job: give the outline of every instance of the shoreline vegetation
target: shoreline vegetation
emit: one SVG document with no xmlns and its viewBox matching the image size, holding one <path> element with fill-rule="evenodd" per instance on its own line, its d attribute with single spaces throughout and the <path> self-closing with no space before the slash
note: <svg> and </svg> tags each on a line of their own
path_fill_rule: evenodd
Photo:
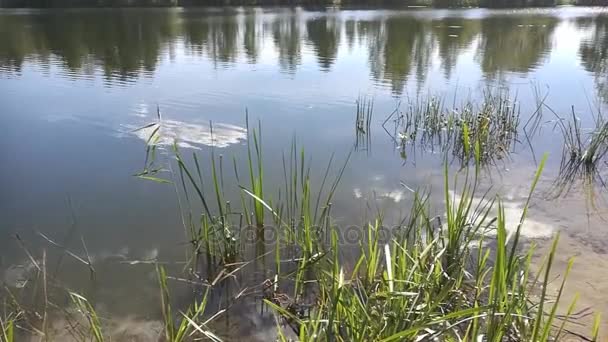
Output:
<svg viewBox="0 0 608 342">
<path fill-rule="evenodd" d="M 221 7 L 229 8 L 234 7 L 266 6 L 271 7 L 276 6 L 283 7 L 298 6 L 310 9 L 321 10 L 330 7 L 344 9 L 362 9 L 384 7 L 388 8 L 405 9 L 418 7 L 441 8 L 523 8 L 552 7 L 568 5 L 587 6 L 608 6 L 608 0 L 381 0 L 372 2 L 357 0 L 289 0 L 285 1 L 277 0 L 146 0 L 90 0 L 86 1 L 72 0 L 0 0 L 0 8 L 101 8 L 124 7 Z"/>
<path fill-rule="evenodd" d="M 432 206 L 430 188 L 411 189 L 412 204 L 387 242 L 380 233 L 385 223 L 381 211 L 366 219 L 361 228 L 364 237 L 356 244 L 347 247 L 340 243 L 341 228 L 332 217 L 334 197 L 351 155 L 331 157 L 324 168 L 313 168 L 304 149 L 297 146 L 295 138 L 283 157 L 283 179 L 269 187 L 264 170 L 262 123 L 252 127 L 246 117 L 247 135 L 245 168 L 235 159 L 229 160 L 212 147 L 208 154 L 180 150 L 176 144 L 161 155 L 158 143 L 164 131 L 159 108 L 156 121 L 140 129 L 149 131 L 144 169 L 135 176 L 175 188 L 182 217 L 185 239 L 185 263 L 181 274 L 169 274 L 162 262 L 155 263 L 159 287 L 158 307 L 164 322 L 158 339 L 173 342 L 200 339 L 221 341 L 225 332 L 213 323 L 228 314 L 229 307 L 240 301 L 256 300 L 275 316 L 277 341 L 558 341 L 569 334 L 568 325 L 577 319 L 576 295 L 571 303 L 559 303 L 573 262 L 571 258 L 564 270 L 553 264 L 560 233 L 553 238 L 552 248 L 535 274 L 530 269 L 536 245 L 523 242 L 522 231 L 547 155 L 540 160 L 519 220 L 507 223 L 502 199 L 478 187 L 486 166 L 496 160 L 488 155 L 506 152 L 517 136 L 520 112 L 515 100 L 507 95 L 487 93 L 483 104 L 463 106 L 460 112 L 444 109 L 442 99 L 419 100 L 394 119 L 405 140 L 449 144 L 451 153 L 444 149 L 442 207 Z M 47 270 L 47 256 L 28 249 L 25 241 L 15 237 L 32 264 L 33 279 L 17 289 L 4 287 L 0 322 L 0 341 L 15 342 L 26 334 L 54 341 L 51 317 L 62 316 L 66 330 L 77 340 L 114 340 L 105 332 L 110 323 L 97 314 L 94 299 L 66 287 Z M 220 309 L 208 305 L 214 290 L 228 288 L 234 276 L 252 264 L 260 266 L 258 284 L 232 289 Z M 572 145 L 579 135 L 577 128 L 563 123 L 565 150 L 601 150 L 583 161 L 596 163 L 604 154 L 607 139 Z M 373 101 L 359 99 L 355 118 L 356 130 L 367 135 L 372 117 Z M 172 299 L 171 282 L 180 280 L 189 285 L 194 295 L 189 305 L 176 307 Z M 65 250 L 66 255 L 89 267 L 91 279 L 95 279 L 95 267 L 82 240 L 84 255 Z M 600 317 L 597 313 L 586 340 L 598 341 Z M 242 234 L 250 228 L 256 233 L 254 246 L 244 246 Z M 230 188 L 236 188 L 240 197 L 237 205 L 226 198 Z M 463 166 L 455 174 L 448 171 L 452 156 Z M 272 241 L 265 241 L 264 232 L 271 227 L 278 233 Z M 535 131 L 536 115 L 523 128 Z M 344 249 L 353 248 L 355 257 L 347 260 Z M 590 152 L 564 153 L 576 159 Z M 598 132 L 605 132 L 603 119 L 598 118 Z M 244 251 L 255 247 L 255 254 L 249 257 Z M 237 182 L 226 181 L 230 172 Z"/>
</svg>

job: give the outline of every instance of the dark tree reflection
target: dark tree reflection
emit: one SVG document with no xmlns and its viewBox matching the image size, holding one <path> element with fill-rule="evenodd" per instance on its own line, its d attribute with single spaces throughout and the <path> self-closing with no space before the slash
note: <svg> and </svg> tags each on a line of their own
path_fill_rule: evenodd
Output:
<svg viewBox="0 0 608 342">
<path fill-rule="evenodd" d="M 597 92 L 602 99 L 608 102 L 608 64 L 607 60 L 608 54 L 608 16 L 599 16 L 589 24 L 592 30 L 591 38 L 582 41 L 579 49 L 579 56 L 584 69 L 593 74 Z"/>
<path fill-rule="evenodd" d="M 513 16 L 501 16 L 481 19 L 481 40 L 478 51 L 478 57 L 483 73 L 487 76 L 493 77 L 508 72 L 526 73 L 538 66 L 551 51 L 554 31 L 558 23 L 558 19 L 550 16 L 528 16 L 519 17 Z"/>
<path fill-rule="evenodd" d="M 300 24 L 296 15 L 291 15 L 287 16 L 281 16 L 272 22 L 272 32 L 274 43 L 278 51 L 278 56 L 280 68 L 284 71 L 294 73 L 297 67 L 301 62 L 301 35 Z"/>
<path fill-rule="evenodd" d="M 311 45 L 317 57 L 318 63 L 322 71 L 329 71 L 336 58 L 340 39 L 340 23 L 335 16 L 325 16 L 313 19 L 306 21 L 306 26 L 307 38 Z"/>
</svg>

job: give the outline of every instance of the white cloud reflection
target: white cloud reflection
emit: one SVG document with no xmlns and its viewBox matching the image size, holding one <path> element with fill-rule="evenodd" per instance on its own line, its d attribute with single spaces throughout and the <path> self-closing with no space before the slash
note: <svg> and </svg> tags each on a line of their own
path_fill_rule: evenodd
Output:
<svg viewBox="0 0 608 342">
<path fill-rule="evenodd" d="M 219 123 L 213 123 L 213 134 L 211 134 L 211 127 L 209 123 L 202 124 L 200 123 L 191 123 L 175 120 L 170 120 L 164 119 L 158 132 L 160 138 L 158 142 L 159 145 L 172 145 L 176 140 L 179 147 L 187 148 L 200 149 L 200 145 L 209 146 L 213 146 L 222 148 L 230 145 L 237 144 L 247 139 L 247 132 L 246 128 L 235 125 Z M 157 127 L 156 125 L 135 131 L 136 127 L 126 126 L 134 135 L 146 142 Z"/>
<path fill-rule="evenodd" d="M 391 199 L 394 203 L 398 203 L 402 201 L 405 197 L 406 192 L 400 189 L 388 190 L 384 188 L 375 187 L 370 190 L 373 195 L 372 197 L 377 198 Z M 355 198 L 360 199 L 365 198 L 361 188 L 357 187 L 353 189 L 353 194 Z"/>
<path fill-rule="evenodd" d="M 529 213 L 521 228 L 520 234 L 526 238 L 535 239 L 550 238 L 554 233 L 554 228 L 550 223 L 541 221 L 532 214 Z M 503 199 L 502 202 L 507 233 L 511 235 L 515 233 L 526 203 L 520 201 Z M 484 207 L 485 202 L 482 203 L 482 199 L 475 197 L 472 202 L 472 208 Z M 498 207 L 496 204 L 492 209 L 491 215 L 486 220 L 487 222 L 498 215 Z M 461 200 L 461 196 L 450 190 L 450 197 L 458 204 Z M 495 230 L 491 230 L 488 234 L 495 234 Z"/>
</svg>

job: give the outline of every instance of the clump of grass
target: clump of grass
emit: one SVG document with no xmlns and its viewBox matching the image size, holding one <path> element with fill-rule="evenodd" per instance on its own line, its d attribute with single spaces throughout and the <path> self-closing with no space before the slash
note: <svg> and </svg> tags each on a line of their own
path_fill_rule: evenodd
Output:
<svg viewBox="0 0 608 342">
<path fill-rule="evenodd" d="M 572 186 L 581 182 L 585 191 L 588 195 L 589 204 L 594 205 L 595 190 L 594 189 L 597 184 L 603 187 L 606 186 L 599 169 L 601 163 L 605 158 L 608 153 L 608 122 L 606 122 L 600 112 L 595 118 L 592 130 L 585 136 L 582 129 L 580 119 L 576 116 L 573 106 L 572 108 L 570 120 L 567 121 L 562 118 L 550 108 L 553 114 L 557 117 L 556 124 L 559 128 L 564 140 L 561 161 L 558 176 L 554 184 L 554 191 L 557 197 L 566 194 L 571 190 Z"/>
<path fill-rule="evenodd" d="M 460 113 L 460 126 L 462 129 L 457 131 L 461 135 L 455 139 L 455 153 L 460 155 L 463 160 L 468 159 L 472 159 L 472 155 L 466 151 L 471 151 L 478 142 L 480 149 L 480 153 L 479 158 L 484 165 L 504 158 L 508 156 L 514 144 L 517 140 L 520 112 L 517 97 L 511 98 L 508 92 L 500 91 L 494 93 L 487 91 L 484 94 L 483 102 L 476 111 L 472 103 L 468 102 Z M 468 132 L 464 130 L 468 126 Z"/>
<path fill-rule="evenodd" d="M 209 163 L 212 183 L 211 185 L 212 193 L 206 188 L 204 171 L 197 153 L 192 152 L 192 162 L 188 162 L 175 141 L 171 150 L 174 161 L 169 159 L 164 165 L 157 158 L 158 143 L 161 139 L 162 131 L 162 119 L 159 109 L 156 121 L 138 129 L 153 128 L 149 137 L 146 142 L 146 150 L 145 161 L 143 170 L 134 175 L 139 178 L 156 182 L 172 184 L 175 190 L 186 236 L 192 247 L 191 253 L 187 253 L 188 263 L 194 269 L 198 268 L 200 255 L 205 255 L 209 266 L 217 264 L 232 264 L 238 259 L 240 252 L 239 240 L 236 232 L 242 230 L 242 215 L 233 211 L 230 202 L 225 199 L 224 178 L 224 159 L 222 155 L 217 156 L 214 145 L 210 147 Z M 261 166 L 261 152 L 255 136 L 257 154 L 260 176 L 255 179 L 257 183 L 252 187 L 261 192 L 263 173 Z M 192 212 L 197 200 L 204 212 L 197 215 Z M 256 218 L 259 222 L 263 222 L 263 212 L 256 208 Z M 211 142 L 213 140 L 213 123 L 210 123 Z M 248 145 L 251 169 L 252 167 L 251 149 Z M 168 171 L 170 179 L 164 176 Z M 252 184 L 255 178 L 252 173 Z"/>
<path fill-rule="evenodd" d="M 210 160 L 212 184 L 212 193 L 207 195 L 202 170 L 197 154 L 193 151 L 192 158 L 194 167 L 189 166 L 176 144 L 173 145 L 173 151 L 178 168 L 179 176 L 179 188 L 184 196 L 187 207 L 187 219 L 183 220 L 186 227 L 187 236 L 193 247 L 192 259 L 194 268 L 197 268 L 199 255 L 204 253 L 207 257 L 208 262 L 226 264 L 231 264 L 237 260 L 240 247 L 236 232 L 242 229 L 242 221 L 233 222 L 235 215 L 229 201 L 224 199 L 223 164 L 223 156 L 216 157 L 215 150 L 211 147 Z M 192 212 L 193 202 L 196 198 L 204 210 L 196 221 Z M 215 200 L 216 211 L 213 211 L 211 204 Z M 189 192 L 194 191 L 194 198 Z"/>
<path fill-rule="evenodd" d="M 563 289 L 563 283 L 547 316 L 549 277 L 558 237 L 553 244 L 548 260 L 543 269 L 544 277 L 539 283 L 531 279 L 530 265 L 533 248 L 521 256 L 517 251 L 521 228 L 526 216 L 528 201 L 514 235 L 508 236 L 506 219 L 500 198 L 483 200 L 476 204 L 474 198 L 476 182 L 464 186 L 463 195 L 457 200 L 451 198 L 446 168 L 445 201 L 447 216 L 445 224 L 437 228 L 430 211 L 428 194 L 417 192 L 409 218 L 390 242 L 382 245 L 379 233 L 382 222 L 380 218 L 368 224 L 367 236 L 360 246 L 360 256 L 350 271 L 338 258 L 340 248 L 336 238 L 332 238 L 330 253 L 314 268 L 317 304 L 305 317 L 269 301 L 266 302 L 288 321 L 301 340 L 345 341 L 460 340 L 516 341 L 548 341 L 554 332 L 555 314 Z M 530 288 L 541 288 L 541 298 L 533 301 Z M 544 164 L 543 160 L 536 175 L 530 195 L 535 187 Z M 569 263 L 564 278 L 564 282 L 573 263 Z M 492 216 L 493 208 L 498 210 L 496 216 Z"/>
<path fill-rule="evenodd" d="M 460 107 L 446 108 L 442 97 L 425 97 L 409 103 L 405 111 L 392 120 L 397 127 L 395 141 L 404 151 L 407 146 L 419 146 L 426 151 L 448 151 L 465 166 L 474 159 L 471 152 L 478 143 L 480 150 L 479 156 L 482 164 L 490 164 L 507 157 L 510 153 L 517 139 L 518 129 L 520 118 L 520 111 L 517 99 L 505 91 L 485 91 L 481 103 L 469 100 Z M 385 124 L 389 122 L 387 117 Z"/>
</svg>

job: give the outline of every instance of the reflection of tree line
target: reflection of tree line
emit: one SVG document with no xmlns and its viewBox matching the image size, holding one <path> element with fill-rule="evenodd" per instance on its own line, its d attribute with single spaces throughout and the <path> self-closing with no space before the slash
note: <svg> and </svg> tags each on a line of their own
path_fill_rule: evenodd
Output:
<svg viewBox="0 0 608 342">
<path fill-rule="evenodd" d="M 178 33 L 174 18 L 162 12 L 136 12 L 132 11 L 118 12 L 114 11 L 110 14 L 82 15 L 58 13 L 52 15 L 16 16 L 8 15 L 2 16 L 0 23 L 0 32 L 3 37 L 3 42 L 0 46 L 0 65 L 11 67 L 18 70 L 26 58 L 37 58 L 43 63 L 49 60 L 52 55 L 60 59 L 66 68 L 75 71 L 84 71 L 91 61 L 101 66 L 107 77 L 127 77 L 134 76 L 143 71 L 154 71 L 160 53 Z"/>
<path fill-rule="evenodd" d="M 188 54 L 205 56 L 219 66 L 233 63 L 241 58 L 250 63 L 256 63 L 262 50 L 274 45 L 281 70 L 295 72 L 302 59 L 303 50 L 312 51 L 321 70 L 329 71 L 335 61 L 340 45 L 363 46 L 367 51 L 372 78 L 389 85 L 397 93 L 402 91 L 409 78 L 424 80 L 435 51 L 446 77 L 450 77 L 459 58 L 466 51 L 473 51 L 484 75 L 497 76 L 504 72 L 526 72 L 540 63 L 550 51 L 554 30 L 559 20 L 550 16 L 496 16 L 479 19 L 449 18 L 434 20 L 424 20 L 411 16 L 392 16 L 366 20 L 343 19 L 332 15 L 322 15 L 311 18 L 290 10 L 275 16 L 263 16 L 253 11 L 242 16 L 224 12 L 206 16 L 199 12 L 183 12 L 147 10 L 70 13 L 46 15 L 4 15 L 0 21 L 0 34 L 4 37 L 0 49 L 0 64 L 2 68 L 18 70 L 27 58 L 38 58 L 40 64 L 48 63 L 51 56 L 58 57 L 69 70 L 79 72 L 93 69 L 90 64 L 101 66 L 107 77 L 135 77 L 143 72 L 154 70 L 162 54 L 171 56 L 178 43 L 183 45 Z M 581 46 L 581 56 L 587 69 L 596 73 L 606 73 L 605 61 L 607 21 L 598 19 L 591 24 L 595 29 L 594 40 Z"/>
<path fill-rule="evenodd" d="M 608 101 L 608 16 L 600 16 L 590 19 L 581 19 L 576 23 L 582 28 L 591 28 L 592 32 L 591 36 L 581 44 L 579 51 L 579 55 L 583 66 L 586 70 L 594 75 L 597 90 L 600 96 L 606 101 Z"/>
<path fill-rule="evenodd" d="M 87 6 L 91 7 L 160 6 L 168 7 L 179 6 L 185 7 L 194 6 L 238 6 L 243 5 L 247 6 L 264 5 L 284 6 L 288 5 L 313 6 L 403 6 L 421 5 L 437 7 L 507 7 L 511 8 L 526 7 L 537 7 L 554 6 L 560 3 L 575 3 L 585 5 L 605 5 L 608 0 L 488 0 L 362 0 L 83 0 L 0 0 L 0 7 L 80 7 Z"/>
<path fill-rule="evenodd" d="M 608 0 L 576 0 L 576 4 L 578 5 L 585 6 L 608 6 Z"/>
</svg>

